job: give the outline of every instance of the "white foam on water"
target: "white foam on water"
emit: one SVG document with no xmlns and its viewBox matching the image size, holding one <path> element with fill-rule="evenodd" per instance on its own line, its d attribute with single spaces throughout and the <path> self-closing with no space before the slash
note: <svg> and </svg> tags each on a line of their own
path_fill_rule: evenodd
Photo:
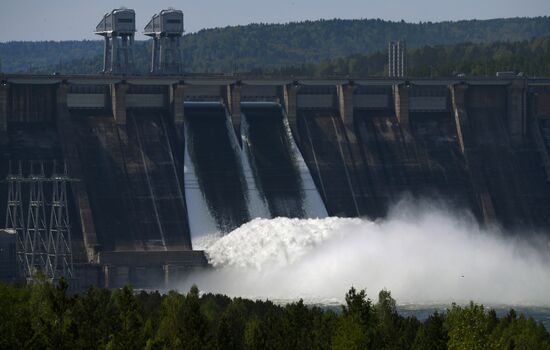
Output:
<svg viewBox="0 0 550 350">
<path fill-rule="evenodd" d="M 217 226 L 216 221 L 209 208 L 205 197 L 202 192 L 195 172 L 195 168 L 189 150 L 188 144 L 193 141 L 190 138 L 189 128 L 187 124 L 184 126 L 185 134 L 184 174 L 184 182 L 185 194 L 191 238 L 193 249 L 199 250 L 204 248 L 221 236 L 220 231 Z"/>
<path fill-rule="evenodd" d="M 394 206 L 387 219 L 375 222 L 362 219 L 329 218 L 321 219 L 296 219 L 282 218 L 253 220 L 207 246 L 206 251 L 213 269 L 192 274 L 179 287 L 186 291 L 194 282 L 201 290 L 222 293 L 234 296 L 280 300 L 292 300 L 300 298 L 314 302 L 340 302 L 350 287 L 365 288 L 372 298 L 383 288 L 389 289 L 398 301 L 405 304 L 445 304 L 472 300 L 488 304 L 529 305 L 550 306 L 550 252 L 547 247 L 548 239 L 527 241 L 524 236 L 505 236 L 497 229 L 481 229 L 468 213 L 449 210 L 439 204 L 406 200 Z"/>
</svg>

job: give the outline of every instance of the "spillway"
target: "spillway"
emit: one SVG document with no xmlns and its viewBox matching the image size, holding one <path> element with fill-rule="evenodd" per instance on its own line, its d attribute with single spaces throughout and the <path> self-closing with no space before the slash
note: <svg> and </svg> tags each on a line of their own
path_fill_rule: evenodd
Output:
<svg viewBox="0 0 550 350">
<path fill-rule="evenodd" d="M 259 186 L 252 162 L 248 130 L 249 128 L 245 115 L 242 115 L 240 133 L 242 148 L 239 143 L 238 139 L 229 116 L 226 119 L 226 124 L 233 149 L 235 150 L 236 154 L 240 155 L 240 159 L 245 179 L 247 193 L 248 207 L 249 214 L 251 219 L 258 218 L 271 218 L 272 216 L 269 210 L 267 200 L 263 192 Z"/>
<path fill-rule="evenodd" d="M 301 149 L 305 160 L 312 171 L 312 175 L 326 204 L 329 215 L 345 217 L 360 216 L 362 212 L 363 202 L 362 196 L 363 190 L 360 184 L 351 152 L 340 120 L 336 111 L 328 109 L 299 110 L 298 119 L 298 128 L 301 139 Z"/>
<path fill-rule="evenodd" d="M 327 216 L 326 210 L 299 151 L 294 143 L 280 106 L 273 104 L 256 104 L 243 105 L 242 109 L 246 126 L 245 134 L 253 171 L 261 193 L 265 196 L 272 217 L 297 217 L 301 218 L 314 217 L 323 217 Z"/>
<path fill-rule="evenodd" d="M 186 137 L 187 175 L 185 191 L 189 207 L 193 241 L 206 234 L 223 233 L 229 232 L 249 220 L 248 203 L 244 174 L 240 161 L 240 155 L 236 153 L 231 141 L 229 132 L 226 122 L 226 113 L 223 105 L 212 103 L 203 103 L 199 104 L 189 104 L 185 106 L 186 120 L 185 128 Z M 198 213 L 200 217 L 193 217 L 193 213 Z M 193 181 L 189 183 L 189 175 Z M 195 224 L 195 220 L 203 222 Z"/>
</svg>

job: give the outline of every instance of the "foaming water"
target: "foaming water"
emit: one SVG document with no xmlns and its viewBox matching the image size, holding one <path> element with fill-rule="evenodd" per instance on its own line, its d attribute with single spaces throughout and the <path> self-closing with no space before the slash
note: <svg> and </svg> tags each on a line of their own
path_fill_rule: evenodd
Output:
<svg viewBox="0 0 550 350">
<path fill-rule="evenodd" d="M 253 220 L 221 238 L 210 242 L 206 250 L 213 269 L 194 274 L 182 282 L 181 288 L 186 289 L 195 282 L 203 291 L 223 293 L 234 296 L 280 300 L 292 300 L 300 298 L 317 303 L 341 302 L 349 287 L 366 288 L 371 298 L 386 287 L 401 304 L 447 304 L 451 302 L 463 303 L 471 300 L 487 304 L 550 306 L 550 252 L 547 239 L 526 238 L 520 235 L 506 237 L 497 229 L 481 229 L 467 213 L 450 211 L 439 204 L 413 202 L 409 200 L 400 202 L 391 211 L 387 219 L 375 222 L 361 219 L 330 218 L 305 220 L 282 218 Z"/>
</svg>

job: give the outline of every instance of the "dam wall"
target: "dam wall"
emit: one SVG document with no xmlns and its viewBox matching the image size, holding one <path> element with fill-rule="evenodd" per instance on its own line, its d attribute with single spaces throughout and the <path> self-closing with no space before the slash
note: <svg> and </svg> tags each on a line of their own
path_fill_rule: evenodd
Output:
<svg viewBox="0 0 550 350">
<path fill-rule="evenodd" d="M 203 249 L 210 238 L 226 234 L 256 217 L 318 217 L 327 216 L 385 218 L 391 206 L 405 196 L 443 200 L 457 210 L 470 212 L 480 223 L 529 232 L 549 232 L 550 220 L 550 82 L 523 79 L 421 80 L 280 79 L 250 78 L 237 79 L 223 76 L 157 77 L 75 76 L 60 77 L 0 76 L 0 124 L 1 176 L 6 177 L 12 164 L 35 162 L 67 164 L 71 181 L 68 193 L 75 272 L 74 281 L 81 287 L 91 284 L 115 287 L 130 283 L 137 287 L 170 286 L 193 269 L 207 265 Z M 7 210 L 7 187 L 2 185 L 0 209 Z"/>
<path fill-rule="evenodd" d="M 350 217 L 362 216 L 366 214 L 366 191 L 365 184 L 367 175 L 358 168 L 361 164 L 361 159 L 353 139 L 350 140 L 346 125 L 341 117 L 338 101 L 336 86 L 310 86 L 304 85 L 298 90 L 297 107 L 297 131 L 299 147 L 310 170 L 325 203 L 329 215 L 333 216 Z"/>
</svg>

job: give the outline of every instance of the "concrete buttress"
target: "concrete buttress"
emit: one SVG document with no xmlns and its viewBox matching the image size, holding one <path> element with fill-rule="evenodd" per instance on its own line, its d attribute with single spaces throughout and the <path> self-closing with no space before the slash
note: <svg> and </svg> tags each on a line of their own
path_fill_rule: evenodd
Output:
<svg viewBox="0 0 550 350">
<path fill-rule="evenodd" d="M 242 139 L 240 130 L 241 122 L 241 86 L 240 81 L 236 83 L 227 86 L 227 105 L 231 118 L 232 123 L 238 142 L 242 147 Z"/>
<path fill-rule="evenodd" d="M 78 141 L 76 132 L 75 132 L 71 122 L 70 115 L 67 105 L 68 84 L 62 83 L 58 86 L 56 95 L 57 111 L 57 126 L 62 145 L 63 154 L 69 170 L 69 176 L 80 181 L 72 181 L 70 184 L 73 195 L 73 204 L 79 216 L 85 249 L 87 258 L 89 262 L 93 262 L 97 261 L 97 253 L 99 248 L 92 211 L 83 175 L 82 167 L 76 145 Z"/>
<path fill-rule="evenodd" d="M 353 97 L 355 89 L 355 85 L 351 82 L 347 84 L 338 85 L 337 89 L 338 93 L 338 98 L 340 114 L 344 124 L 347 127 L 353 127 L 354 123 L 354 112 Z"/>
<path fill-rule="evenodd" d="M 521 144 L 526 130 L 526 81 L 523 79 L 519 80 L 515 80 L 508 86 L 507 91 L 508 96 L 507 101 L 507 121 L 511 144 L 515 147 Z"/>
<path fill-rule="evenodd" d="M 171 92 L 170 96 L 174 122 L 177 125 L 183 125 L 185 119 L 184 108 L 184 84 L 179 83 L 171 86 Z"/>
<path fill-rule="evenodd" d="M 453 112 L 455 117 L 455 124 L 458 141 L 469 171 L 472 184 L 474 191 L 477 195 L 477 201 L 480 208 L 483 221 L 487 224 L 494 223 L 496 219 L 494 205 L 485 181 L 481 167 L 481 157 L 473 146 L 474 141 L 471 134 L 471 127 L 466 107 L 465 93 L 469 86 L 465 84 L 458 84 L 450 87 L 451 91 Z"/>
<path fill-rule="evenodd" d="M 284 86 L 283 91 L 284 109 L 288 119 L 290 127 L 294 137 L 299 145 L 299 135 L 297 127 L 297 95 L 299 88 L 300 88 L 298 84 L 288 84 Z"/>
<path fill-rule="evenodd" d="M 404 84 L 397 84 L 399 85 L 394 85 L 393 89 L 394 93 L 395 111 L 396 116 L 398 120 L 401 125 L 408 125 L 409 121 L 409 88 Z"/>
<path fill-rule="evenodd" d="M 126 125 L 126 93 L 129 87 L 127 83 L 118 83 L 111 86 L 113 116 L 117 124 L 122 125 Z"/>
</svg>

